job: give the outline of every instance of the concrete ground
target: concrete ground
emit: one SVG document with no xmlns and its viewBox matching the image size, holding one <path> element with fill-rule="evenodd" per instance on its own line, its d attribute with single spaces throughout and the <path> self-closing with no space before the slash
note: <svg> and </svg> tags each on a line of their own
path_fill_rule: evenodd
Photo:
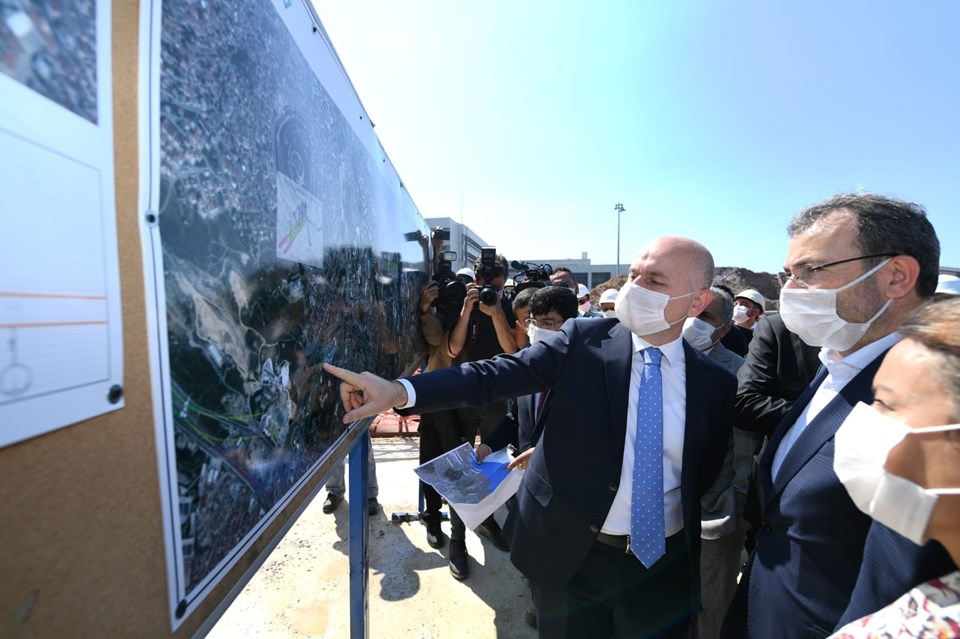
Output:
<svg viewBox="0 0 960 639">
<path fill-rule="evenodd" d="M 466 534 L 471 576 L 461 583 L 453 579 L 447 565 L 448 541 L 440 551 L 427 546 L 424 527 L 418 523 L 391 524 L 390 514 L 417 510 L 417 483 L 413 470 L 418 464 L 418 438 L 396 436 L 395 425 L 386 419 L 373 439 L 383 512 L 370 518 L 369 637 L 430 639 L 439 637 L 531 639 L 537 635 L 522 619 L 530 601 L 529 593 L 507 555 L 470 531 Z M 209 634 L 213 639 L 229 639 L 263 637 L 296 638 L 317 637 L 342 638 L 349 637 L 348 505 L 345 501 L 332 516 L 321 513 L 326 491 L 320 492 Z M 496 515 L 501 524 L 505 513 L 502 508 Z M 449 534 L 449 523 L 443 523 L 444 532 Z"/>
</svg>

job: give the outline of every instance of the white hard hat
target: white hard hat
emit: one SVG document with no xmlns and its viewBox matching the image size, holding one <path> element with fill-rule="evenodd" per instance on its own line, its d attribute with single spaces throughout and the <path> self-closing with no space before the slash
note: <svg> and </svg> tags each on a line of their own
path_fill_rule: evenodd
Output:
<svg viewBox="0 0 960 639">
<path fill-rule="evenodd" d="M 577 297 L 581 297 L 588 296 L 590 293 L 589 289 L 583 284 L 578 284 Z"/>
<path fill-rule="evenodd" d="M 956 295 L 960 295 L 960 277 L 948 274 L 940 274 L 938 277 L 938 284 L 935 291 L 936 294 Z"/>
<path fill-rule="evenodd" d="M 619 291 L 616 289 L 611 288 L 604 290 L 600 297 L 600 304 L 611 303 L 615 303 L 617 299 Z"/>
<path fill-rule="evenodd" d="M 751 301 L 758 305 L 762 309 L 764 309 L 764 298 L 762 294 L 753 289 L 747 289 L 733 296 L 736 298 L 743 298 Z"/>
<path fill-rule="evenodd" d="M 474 280 L 475 274 L 474 270 L 468 267 L 463 267 L 456 272 L 456 276 L 467 276 Z"/>
<path fill-rule="evenodd" d="M 505 289 L 507 287 L 515 287 L 516 285 L 515 281 L 511 278 L 512 279 L 507 279 L 504 285 Z"/>
</svg>

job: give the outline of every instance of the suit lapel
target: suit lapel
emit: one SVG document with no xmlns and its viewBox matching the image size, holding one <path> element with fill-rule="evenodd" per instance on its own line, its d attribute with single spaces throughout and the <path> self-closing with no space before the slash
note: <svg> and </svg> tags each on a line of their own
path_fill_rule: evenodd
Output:
<svg viewBox="0 0 960 639">
<path fill-rule="evenodd" d="M 832 438 L 855 404 L 860 401 L 873 402 L 872 381 L 885 355 L 885 352 L 872 361 L 853 378 L 807 426 L 802 434 L 787 453 L 772 485 L 771 498 L 780 493 L 798 471 Z"/>
<path fill-rule="evenodd" d="M 759 462 L 759 476 L 765 506 L 773 496 L 772 473 L 772 464 L 775 453 L 787 431 L 794 424 L 825 378 L 827 374 L 825 367 L 821 367 L 814 379 L 792 405 L 764 446 Z"/>
<path fill-rule="evenodd" d="M 612 415 L 612 440 L 619 448 L 619 457 L 622 457 L 625 438 L 633 349 L 631 333 L 618 323 L 608 333 L 609 338 L 601 342 L 602 359 L 604 363 L 607 397 Z"/>
<path fill-rule="evenodd" d="M 703 366 L 697 358 L 705 356 L 691 347 L 684 339 L 682 342 L 685 356 L 685 424 L 681 483 L 684 488 L 688 478 L 694 479 L 695 475 L 688 474 L 688 468 L 691 473 L 697 469 L 700 456 L 706 443 L 708 422 L 706 411 L 709 401 L 691 401 L 691 399 L 704 398 L 710 391 L 709 380 Z M 686 489 L 682 494 L 697 494 Z"/>
</svg>

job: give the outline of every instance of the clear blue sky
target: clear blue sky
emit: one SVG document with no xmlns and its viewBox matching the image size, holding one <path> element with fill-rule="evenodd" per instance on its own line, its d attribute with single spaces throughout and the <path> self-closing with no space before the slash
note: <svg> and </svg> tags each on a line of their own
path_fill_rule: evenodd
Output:
<svg viewBox="0 0 960 639">
<path fill-rule="evenodd" d="M 376 128 L 379 138 L 424 217 L 458 217 L 512 259 L 579 257 L 584 250 L 597 263 L 616 261 L 617 202 L 623 202 L 621 262 L 627 263 L 642 242 L 667 233 L 698 238 L 713 251 L 717 265 L 779 271 L 787 243 L 785 226 L 795 211 L 840 191 L 867 190 L 894 195 L 924 204 L 941 240 L 943 265 L 960 266 L 960 72 L 960 2 L 937 0 L 910 3 L 821 0 L 800 2 L 738 1 L 483 1 L 313 0 L 315 8 Z"/>
</svg>

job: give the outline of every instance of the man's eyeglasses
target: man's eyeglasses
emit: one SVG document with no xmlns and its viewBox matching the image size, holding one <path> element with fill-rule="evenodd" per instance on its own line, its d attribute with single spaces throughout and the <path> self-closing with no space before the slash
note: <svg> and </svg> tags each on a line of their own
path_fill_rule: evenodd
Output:
<svg viewBox="0 0 960 639">
<path fill-rule="evenodd" d="M 827 263 L 815 266 L 811 265 L 807 265 L 799 266 L 792 270 L 788 270 L 777 274 L 778 279 L 781 287 L 785 286 L 787 282 L 791 280 L 795 283 L 804 286 L 809 285 L 814 274 L 824 269 L 834 266 L 846 263 L 860 260 L 887 257 L 894 257 L 897 253 L 881 253 L 854 257 Z"/>
<path fill-rule="evenodd" d="M 563 321 L 550 318 L 544 318 L 540 320 L 537 320 L 533 318 L 528 318 L 524 321 L 526 326 L 535 326 L 550 329 L 556 328 L 563 324 Z"/>
</svg>

